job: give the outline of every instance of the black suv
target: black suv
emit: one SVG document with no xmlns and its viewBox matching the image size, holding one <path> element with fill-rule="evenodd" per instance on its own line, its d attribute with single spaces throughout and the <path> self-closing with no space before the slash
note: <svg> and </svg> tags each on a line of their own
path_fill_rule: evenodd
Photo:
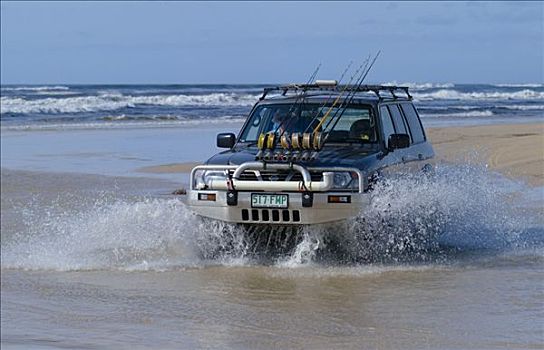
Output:
<svg viewBox="0 0 544 350">
<path fill-rule="evenodd" d="M 419 171 L 428 167 L 429 161 L 434 155 L 407 87 L 368 85 L 338 85 L 333 81 L 318 81 L 314 84 L 279 86 L 265 89 L 261 98 L 255 105 L 237 137 L 232 133 L 218 134 L 216 146 L 229 149 L 210 158 L 206 163 L 193 169 L 187 203 L 194 212 L 201 216 L 229 222 L 252 224 L 304 225 L 337 221 L 356 216 L 369 201 L 370 184 L 377 174 L 406 171 Z"/>
</svg>

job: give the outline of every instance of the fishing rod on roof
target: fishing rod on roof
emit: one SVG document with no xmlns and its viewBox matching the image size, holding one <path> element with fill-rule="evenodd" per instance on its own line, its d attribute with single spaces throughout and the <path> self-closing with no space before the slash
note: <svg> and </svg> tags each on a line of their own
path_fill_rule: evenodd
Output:
<svg viewBox="0 0 544 350">
<path fill-rule="evenodd" d="M 289 117 L 295 112 L 299 101 L 303 102 L 305 93 L 309 85 L 314 81 L 318 71 L 322 64 L 319 64 L 317 68 L 312 75 L 305 85 L 306 85 L 302 90 L 296 97 L 295 101 L 291 104 L 290 108 L 287 113 L 280 122 L 276 128 L 273 132 L 272 132 L 275 136 L 278 131 L 281 131 L 281 134 L 277 136 L 281 143 L 281 137 L 293 119 Z M 280 129 L 283 127 L 282 132 Z M 268 148 L 274 148 L 273 146 Z M 285 126 L 284 128 L 284 124 L 286 124 Z"/>
<path fill-rule="evenodd" d="M 302 133 L 293 133 L 291 137 L 292 147 L 295 150 L 291 158 L 293 160 L 297 160 L 299 157 L 302 161 L 313 159 L 317 156 L 316 152 L 310 153 L 314 144 L 316 140 L 320 142 L 322 138 L 320 133 L 316 139 L 315 132 L 306 132 L 312 128 L 316 121 L 319 121 L 317 126 L 315 126 L 315 130 L 319 130 L 323 124 L 328 118 L 333 110 L 351 85 L 353 81 L 358 82 L 363 75 L 368 65 L 370 59 L 370 55 L 356 70 L 352 75 L 348 83 L 343 86 L 333 103 L 329 107 L 324 115 L 319 120 L 321 113 L 321 107 L 312 120 L 308 124 L 304 132 Z M 332 90 L 331 88 L 331 96 L 333 96 L 334 92 L 338 92 L 337 83 Z M 329 98 L 325 105 L 330 104 L 330 100 Z M 302 150 L 299 154 L 298 150 Z"/>
<path fill-rule="evenodd" d="M 280 136 L 280 143 L 286 152 L 285 156 L 289 156 L 288 152 L 291 147 L 298 148 L 301 142 L 300 138 L 298 133 L 293 133 L 290 138 L 288 133 L 286 135 L 287 127 L 285 127 Z M 347 73 L 351 67 L 354 61 L 350 61 L 348 65 L 344 70 L 341 75 L 338 81 L 316 81 L 316 85 L 328 85 L 337 86 L 344 78 Z M 331 93 L 326 101 L 322 104 L 318 110 L 322 108 L 328 104 L 333 95 L 332 90 Z M 314 121 L 317 115 L 311 120 L 309 125 Z M 295 145 L 292 145 L 294 141 Z M 307 126 L 306 130 L 309 128 Z"/>
<path fill-rule="evenodd" d="M 331 91 L 326 101 L 324 101 L 322 105 L 319 108 L 317 113 L 316 114 L 307 126 L 303 132 L 307 132 L 311 125 L 319 116 L 319 110 L 323 108 L 329 104 L 331 100 L 334 95 L 335 89 L 338 85 L 340 85 L 345 75 L 346 74 L 353 63 L 353 61 L 350 61 L 350 62 L 340 77 L 339 80 L 335 81 L 330 81 L 334 84 L 332 84 L 333 88 L 331 88 Z M 359 66 L 355 73 L 355 75 L 356 75 L 362 65 L 360 66 Z M 351 82 L 353 78 L 352 74 L 350 81 Z"/>
<path fill-rule="evenodd" d="M 320 150 L 322 145 L 324 131 L 326 131 L 334 120 L 337 120 L 339 111 L 346 107 L 349 103 L 350 96 L 354 96 L 357 90 L 353 91 L 349 90 L 350 85 L 345 85 L 344 89 L 348 90 L 348 93 L 346 97 L 338 107 L 332 116 L 332 117 L 327 120 L 327 124 L 323 128 L 323 132 L 318 131 L 323 125 L 325 121 L 323 117 L 320 124 L 315 127 L 311 139 L 311 145 L 308 146 L 309 149 L 311 147 L 315 150 Z M 355 86 L 360 86 L 363 81 L 368 73 L 367 69 L 371 69 L 368 65 L 370 61 L 370 56 L 369 54 L 364 63 L 364 67 L 361 72 L 361 73 L 355 82 Z"/>
<path fill-rule="evenodd" d="M 295 150 L 303 149 L 307 150 L 311 149 L 312 137 L 311 133 L 305 132 L 312 127 L 316 120 L 319 120 L 319 111 L 314 117 L 308 124 L 304 132 L 302 133 L 294 132 L 291 136 L 291 142 L 290 146 Z M 340 92 L 339 96 L 335 100 L 331 106 L 330 106 L 322 120 L 326 119 L 329 114 L 345 92 L 347 86 L 349 86 L 354 79 L 358 80 L 359 73 L 365 64 L 364 61 L 357 69 L 351 77 L 349 81 Z M 304 152 L 300 155 L 302 160 L 309 158 L 309 154 L 306 153 L 308 152 Z M 332 97 L 334 91 L 338 85 L 337 82 L 332 89 L 330 97 Z M 345 70 L 341 78 L 348 72 Z M 330 104 L 330 99 L 327 103 L 325 104 Z"/>
<path fill-rule="evenodd" d="M 325 142 L 326 142 L 330 134 L 330 131 L 334 130 L 340 119 L 353 100 L 356 94 L 362 85 L 368 74 L 372 68 L 381 52 L 382 51 L 378 51 L 372 61 L 370 65 L 361 79 L 354 89 L 348 101 L 345 106 L 340 113 L 340 114 L 336 119 L 329 132 L 325 134 L 323 138 L 320 142 L 316 144 L 314 142 L 314 147 L 320 150 Z"/>
</svg>

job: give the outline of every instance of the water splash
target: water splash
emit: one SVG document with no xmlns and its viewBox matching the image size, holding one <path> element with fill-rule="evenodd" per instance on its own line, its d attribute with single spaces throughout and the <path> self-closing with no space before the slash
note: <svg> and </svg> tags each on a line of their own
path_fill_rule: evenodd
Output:
<svg viewBox="0 0 544 350">
<path fill-rule="evenodd" d="M 102 195 L 87 209 L 64 209 L 60 200 L 46 208 L 37 204 L 25 208 L 26 229 L 2 240 L 2 268 L 70 270 L 116 269 L 127 270 L 163 270 L 212 264 L 241 265 L 260 263 L 273 264 L 284 267 L 297 267 L 315 264 L 330 265 L 358 264 L 439 263 L 447 262 L 471 251 L 501 251 L 543 245 L 542 217 L 526 206 L 525 192 L 529 190 L 521 184 L 490 172 L 483 166 L 443 166 L 437 167 L 434 173 L 426 176 L 405 174 L 383 180 L 375 185 L 370 206 L 364 209 L 357 218 L 337 224 L 309 226 L 299 229 L 280 227 L 257 228 L 241 226 L 201 219 L 191 213 L 182 202 L 176 199 L 121 199 Z"/>
</svg>

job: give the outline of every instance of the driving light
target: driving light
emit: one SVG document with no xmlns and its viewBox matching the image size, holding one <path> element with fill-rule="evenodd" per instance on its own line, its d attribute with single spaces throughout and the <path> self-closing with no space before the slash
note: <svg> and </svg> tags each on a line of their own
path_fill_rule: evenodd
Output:
<svg viewBox="0 0 544 350">
<path fill-rule="evenodd" d="M 206 171 L 203 176 L 203 181 L 208 188 L 212 186 L 211 185 L 212 181 L 222 181 L 220 180 L 226 181 L 227 177 L 225 171 Z"/>
<path fill-rule="evenodd" d="M 333 184 L 333 188 L 338 189 L 343 189 L 350 188 L 350 186 L 353 181 L 353 179 L 350 173 L 351 172 L 335 172 L 334 175 Z"/>
<path fill-rule="evenodd" d="M 223 180 L 226 181 L 227 177 L 226 173 L 227 172 L 223 171 L 197 170 L 194 176 L 194 188 L 198 190 L 206 189 L 211 187 L 212 181 L 219 181 Z"/>
</svg>

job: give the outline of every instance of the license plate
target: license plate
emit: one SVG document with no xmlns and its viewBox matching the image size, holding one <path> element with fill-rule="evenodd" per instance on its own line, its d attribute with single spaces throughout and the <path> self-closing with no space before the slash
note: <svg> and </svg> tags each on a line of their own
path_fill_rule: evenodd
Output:
<svg viewBox="0 0 544 350">
<path fill-rule="evenodd" d="M 288 208 L 288 194 L 262 194 L 252 193 L 251 196 L 251 206 L 257 208 Z"/>
</svg>

